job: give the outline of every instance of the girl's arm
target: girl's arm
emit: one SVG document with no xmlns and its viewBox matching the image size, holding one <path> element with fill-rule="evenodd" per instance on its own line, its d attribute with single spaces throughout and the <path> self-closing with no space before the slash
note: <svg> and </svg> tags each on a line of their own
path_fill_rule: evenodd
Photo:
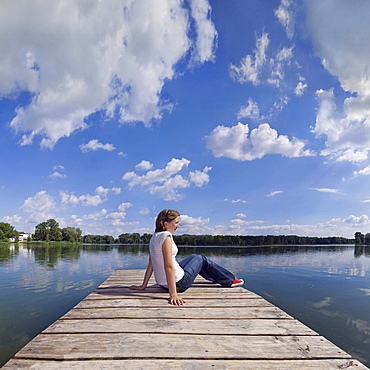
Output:
<svg viewBox="0 0 370 370">
<path fill-rule="evenodd" d="M 144 277 L 142 285 L 139 286 L 133 285 L 128 288 L 135 290 L 143 290 L 146 288 L 151 277 L 153 272 L 153 268 L 151 259 L 149 256 L 149 261 Z"/>
<path fill-rule="evenodd" d="M 169 235 L 165 240 L 162 246 L 162 251 L 164 259 L 164 266 L 170 297 L 169 299 L 171 304 L 176 305 L 182 305 L 186 302 L 182 298 L 177 295 L 177 290 L 176 286 L 175 273 L 172 256 L 172 240 Z"/>
</svg>

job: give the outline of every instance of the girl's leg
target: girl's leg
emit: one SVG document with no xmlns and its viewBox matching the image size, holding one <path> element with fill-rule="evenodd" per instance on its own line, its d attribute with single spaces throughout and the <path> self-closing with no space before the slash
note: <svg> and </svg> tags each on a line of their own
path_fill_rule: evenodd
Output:
<svg viewBox="0 0 370 370">
<path fill-rule="evenodd" d="M 179 291 L 183 291 L 189 288 L 195 279 L 198 274 L 199 274 L 206 279 L 220 284 L 224 286 L 231 286 L 234 280 L 235 276 L 229 271 L 217 264 L 212 261 L 205 256 L 201 255 L 190 255 L 183 260 L 179 263 L 184 271 L 184 277 L 177 283 Z"/>
<path fill-rule="evenodd" d="M 177 282 L 178 291 L 181 292 L 187 290 L 192 284 L 199 273 L 201 269 L 202 262 L 199 260 L 198 255 L 193 254 L 188 256 L 179 262 L 179 265 L 183 268 L 184 272 L 184 276 L 181 280 Z"/>
<path fill-rule="evenodd" d="M 214 262 L 207 257 L 202 255 L 204 262 L 203 269 L 198 273 L 207 280 L 211 280 L 224 286 L 231 286 L 236 276 L 228 270 Z"/>
</svg>

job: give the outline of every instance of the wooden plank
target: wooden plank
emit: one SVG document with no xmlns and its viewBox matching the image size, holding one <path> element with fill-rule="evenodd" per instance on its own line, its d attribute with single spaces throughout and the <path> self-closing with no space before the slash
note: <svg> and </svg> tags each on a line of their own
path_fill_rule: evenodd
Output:
<svg viewBox="0 0 370 370">
<path fill-rule="evenodd" d="M 148 299 L 128 298 L 97 299 L 85 299 L 75 306 L 77 308 L 89 308 L 94 307 L 98 308 L 111 307 L 133 307 L 137 308 L 152 307 L 163 307 L 170 306 L 167 298 L 156 297 L 148 294 L 145 298 Z M 273 305 L 262 298 L 258 299 L 227 299 L 207 300 L 207 307 L 273 307 Z M 186 308 L 197 307 L 205 307 L 205 302 L 201 299 L 190 299 L 185 296 L 186 300 Z M 178 307 L 172 307 L 175 309 Z"/>
<path fill-rule="evenodd" d="M 195 287 L 193 285 L 191 290 L 186 292 L 197 293 L 205 293 L 216 294 L 214 293 L 222 294 L 226 293 L 231 294 L 241 294 L 249 296 L 259 296 L 252 292 L 247 290 L 240 287 L 233 287 L 235 288 L 228 287 L 224 287 L 213 284 L 210 285 L 199 285 Z M 104 292 L 109 292 L 110 290 L 115 291 L 120 291 L 123 293 L 131 293 L 136 291 L 129 289 L 129 286 L 120 284 L 110 284 L 108 285 L 104 285 L 99 287 L 94 291 L 99 293 L 104 294 Z M 166 293 L 168 291 L 155 284 L 151 284 L 144 290 L 148 292 L 162 293 Z"/>
<path fill-rule="evenodd" d="M 46 334 L 69 333 L 138 333 L 142 332 L 149 333 L 197 334 L 209 334 L 216 335 L 220 334 L 233 335 L 318 335 L 318 334 L 298 321 L 289 319 L 220 319 L 166 319 L 155 319 L 151 318 L 130 320 L 114 318 L 116 319 L 72 320 L 59 320 L 42 332 Z"/>
<path fill-rule="evenodd" d="M 155 293 L 155 298 L 161 298 L 166 299 L 170 296 L 168 292 L 151 290 L 146 290 L 145 293 L 131 290 L 127 291 L 123 289 L 110 289 L 108 290 L 92 292 L 85 299 L 104 299 L 119 298 L 123 299 L 128 298 L 133 298 L 137 299 L 148 298 L 149 292 L 153 298 L 152 293 Z M 242 293 L 220 292 L 212 291 L 206 292 L 192 291 L 188 291 L 180 294 L 184 299 L 238 299 L 261 299 L 261 297 L 257 295 L 253 294 Z"/>
<path fill-rule="evenodd" d="M 143 359 L 131 360 L 110 360 L 78 361 L 70 361 L 61 363 L 60 361 L 41 361 L 13 359 L 2 368 L 3 370 L 18 369 L 56 370 L 65 369 L 95 370 L 108 369 L 114 370 L 129 369 L 140 369 L 151 370 L 164 369 L 169 370 L 192 369 L 199 369 L 206 370 L 210 369 L 235 370 L 243 369 L 248 370 L 328 370 L 348 369 L 351 370 L 364 370 L 369 369 L 357 361 L 352 359 L 296 360 L 225 360 L 221 359 L 213 360 L 184 360 L 180 359 L 172 360 L 163 360 L 153 359 L 147 360 Z"/>
<path fill-rule="evenodd" d="M 206 307 L 208 308 L 187 307 L 186 305 L 175 308 L 174 310 L 172 306 L 157 308 L 153 308 L 149 307 L 144 310 L 139 310 L 125 307 L 101 308 L 93 307 L 89 309 L 73 309 L 60 319 L 89 319 L 98 318 L 102 319 L 115 318 L 121 319 L 142 318 L 167 318 L 190 319 L 195 317 L 200 319 L 205 318 L 221 319 L 226 318 L 233 319 L 231 318 L 250 319 L 260 318 L 269 319 L 292 319 L 292 317 L 277 307 L 243 307 L 243 309 L 232 307 L 222 308 Z"/>
<path fill-rule="evenodd" d="M 209 286 L 201 286 L 195 287 L 183 293 L 200 294 L 206 295 L 209 294 L 219 294 L 241 295 L 251 297 L 260 297 L 260 296 L 243 288 L 237 287 L 234 288 L 211 285 Z M 109 285 L 105 287 L 101 287 L 96 289 L 93 293 L 99 294 L 103 294 L 112 292 L 116 293 L 127 294 L 135 293 L 139 293 L 142 291 L 133 290 L 126 286 L 115 284 L 117 285 Z M 168 291 L 156 285 L 151 285 L 144 290 L 147 292 L 162 294 L 168 294 Z"/>
<path fill-rule="evenodd" d="M 15 358 L 24 358 L 62 360 L 122 359 L 146 358 L 189 359 L 286 359 L 337 358 L 351 358 L 349 355 L 321 336 L 274 336 L 204 335 L 129 333 L 95 333 L 93 334 L 76 334 L 58 335 L 40 334 L 16 354 Z"/>
</svg>

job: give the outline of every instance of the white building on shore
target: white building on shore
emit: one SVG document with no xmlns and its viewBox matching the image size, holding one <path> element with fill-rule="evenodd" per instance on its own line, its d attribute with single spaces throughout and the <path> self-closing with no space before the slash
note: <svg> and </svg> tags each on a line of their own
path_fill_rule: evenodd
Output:
<svg viewBox="0 0 370 370">
<path fill-rule="evenodd" d="M 18 237 L 19 242 L 27 241 L 29 239 L 27 238 L 32 238 L 32 234 L 30 233 L 21 233 L 23 234 L 19 234 Z M 9 238 L 9 242 L 14 242 L 16 241 L 15 238 Z"/>
</svg>

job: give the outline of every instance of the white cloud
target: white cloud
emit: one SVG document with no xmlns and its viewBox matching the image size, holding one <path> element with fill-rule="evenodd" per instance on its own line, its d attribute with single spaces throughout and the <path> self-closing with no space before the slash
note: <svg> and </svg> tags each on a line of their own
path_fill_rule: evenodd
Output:
<svg viewBox="0 0 370 370">
<path fill-rule="evenodd" d="M 282 48 L 276 51 L 274 56 L 269 56 L 267 54 L 270 41 L 268 33 L 263 33 L 261 37 L 256 38 L 256 47 L 253 55 L 250 54 L 243 57 L 238 65 L 230 64 L 230 75 L 233 80 L 241 84 L 250 82 L 254 85 L 258 85 L 262 83 L 266 83 L 280 87 L 285 75 L 284 71 L 286 67 L 290 65 L 293 59 L 293 52 L 294 46 L 288 47 L 283 46 Z"/>
<path fill-rule="evenodd" d="M 248 105 L 241 107 L 240 111 L 238 113 L 237 118 L 240 119 L 245 117 L 250 118 L 256 120 L 260 119 L 260 113 L 258 105 L 258 103 L 254 101 L 250 97 L 248 100 Z"/>
<path fill-rule="evenodd" d="M 189 173 L 189 178 L 190 182 L 194 184 L 197 187 L 201 187 L 209 183 L 210 179 L 208 172 L 213 168 L 211 167 L 206 166 L 202 171 L 197 170 Z"/>
<path fill-rule="evenodd" d="M 22 92 L 28 92 L 31 96 L 30 104 L 17 107 L 16 116 L 10 123 L 17 133 L 23 133 L 21 145 L 31 144 L 35 136 L 41 136 L 41 147 L 52 148 L 59 139 L 87 127 L 87 119 L 92 113 L 103 110 L 107 118 L 118 117 L 121 122 L 140 121 L 149 126 L 153 120 L 161 119 L 164 110 L 172 107 L 160 98 L 165 81 L 176 78 L 178 62 L 191 53 L 191 66 L 213 59 L 216 45 L 217 33 L 210 18 L 210 6 L 206 0 L 195 0 L 190 3 L 191 11 L 183 6 L 183 1 L 173 0 L 156 2 L 149 0 L 113 0 L 108 2 L 93 0 L 85 2 L 74 0 L 66 0 L 57 6 L 53 2 L 20 0 L 15 2 L 9 2 L 2 9 L 0 16 L 1 49 L 0 60 L 0 97 L 12 97 Z M 190 32 L 191 24 L 195 24 L 195 32 Z M 195 35 L 191 40 L 189 35 Z"/>
<path fill-rule="evenodd" d="M 60 193 L 61 199 L 61 203 L 64 204 L 71 204 L 76 205 L 81 203 L 82 205 L 87 206 L 96 206 L 102 203 L 103 201 L 100 195 L 92 195 L 88 194 L 79 196 L 77 196 L 72 193 L 70 194 L 66 192 L 62 191 Z"/>
<path fill-rule="evenodd" d="M 240 213 L 236 215 L 236 217 L 241 218 L 246 218 L 247 217 L 244 213 Z"/>
<path fill-rule="evenodd" d="M 121 193 L 121 189 L 119 188 L 114 187 L 109 189 L 110 188 L 105 188 L 101 186 L 98 186 L 95 190 L 96 194 L 102 195 L 106 197 L 110 191 L 118 195 L 119 194 Z"/>
<path fill-rule="evenodd" d="M 297 85 L 294 91 L 295 95 L 300 96 L 302 96 L 307 88 L 308 87 L 307 83 L 303 83 L 301 80 Z"/>
<path fill-rule="evenodd" d="M 266 123 L 262 124 L 257 128 L 253 129 L 248 138 L 249 128 L 247 124 L 243 124 L 239 122 L 237 125 L 232 127 L 218 126 L 212 131 L 210 135 L 206 137 L 207 147 L 216 158 L 222 157 L 226 157 L 242 161 L 248 161 L 263 157 L 268 154 L 280 154 L 287 157 L 296 157 L 313 156 L 312 152 L 308 150 L 304 150 L 305 142 L 293 137 L 291 140 L 285 135 L 278 135 L 277 131 L 273 129 Z"/>
<path fill-rule="evenodd" d="M 181 215 L 180 222 L 180 231 L 185 233 L 221 235 L 289 235 L 312 236 L 318 236 L 325 237 L 339 235 L 349 238 L 353 238 L 355 232 L 362 228 L 364 233 L 367 232 L 366 227 L 370 224 L 370 220 L 367 215 L 357 216 L 352 215 L 345 219 L 339 218 L 330 219 L 329 221 L 312 224 L 296 224 L 289 221 L 285 224 L 270 224 L 265 220 L 249 220 L 241 219 L 242 214 L 238 214 L 236 219 L 230 220 L 229 224 L 217 225 L 213 227 L 207 222 L 199 222 L 199 226 L 194 220 L 193 224 L 186 225 L 186 230 L 182 230 L 183 224 Z"/>
<path fill-rule="evenodd" d="M 104 218 L 108 212 L 106 209 L 103 209 L 99 212 L 97 212 L 85 215 L 81 218 L 83 218 L 83 220 L 94 221 L 98 221 Z"/>
<path fill-rule="evenodd" d="M 126 215 L 126 213 L 124 212 L 113 212 L 106 215 L 107 220 L 108 219 L 123 219 Z"/>
<path fill-rule="evenodd" d="M 317 137 L 322 135 L 326 136 L 326 149 L 322 150 L 321 154 L 337 161 L 361 162 L 367 159 L 370 148 L 370 133 L 369 126 L 363 120 L 357 121 L 352 121 L 345 117 L 339 119 L 333 90 L 326 91 L 320 90 L 316 92 L 319 105 L 315 126 L 313 130 Z M 370 125 L 370 121 L 367 123 Z"/>
<path fill-rule="evenodd" d="M 176 175 L 169 178 L 161 185 L 154 185 L 154 184 L 149 187 L 149 191 L 152 196 L 157 194 L 165 200 L 179 200 L 183 198 L 183 195 L 178 193 L 177 189 L 186 188 L 190 186 L 189 180 L 180 175 Z"/>
<path fill-rule="evenodd" d="M 359 226 L 368 225 L 370 222 L 369 218 L 367 215 L 363 215 L 359 216 L 350 215 L 349 217 L 343 220 L 343 222 L 351 224 L 354 226 Z"/>
<path fill-rule="evenodd" d="M 142 215 L 148 215 L 150 212 L 151 211 L 147 208 L 145 208 L 141 210 L 138 212 Z"/>
<path fill-rule="evenodd" d="M 284 73 L 284 68 L 288 65 L 290 64 L 291 60 L 293 57 L 293 47 L 287 48 L 288 47 L 283 47 L 277 54 L 275 60 L 271 59 L 270 58 L 271 72 L 270 76 L 267 80 L 268 83 L 275 85 L 279 87 L 281 82 L 284 78 L 285 74 Z"/>
<path fill-rule="evenodd" d="M 187 216 L 189 215 L 181 215 L 180 218 L 180 229 L 182 233 L 202 234 L 206 234 L 205 229 L 206 225 L 210 222 L 209 218 L 196 217 L 198 218 Z"/>
<path fill-rule="evenodd" d="M 130 223 L 122 221 L 126 216 L 127 215 L 126 210 L 131 207 L 134 206 L 132 205 L 134 204 L 126 202 L 128 203 L 121 203 L 118 207 L 119 212 L 106 213 L 105 218 L 109 220 L 108 224 L 115 227 L 129 225 L 127 224 L 135 225 L 133 224 L 138 224 L 138 222 L 132 222 Z"/>
<path fill-rule="evenodd" d="M 17 214 L 16 215 L 10 216 L 5 216 L 2 218 L 2 222 L 8 223 L 12 225 L 12 224 L 17 223 L 19 223 L 21 221 L 22 217 Z"/>
<path fill-rule="evenodd" d="M 49 176 L 52 178 L 66 178 L 67 176 L 66 174 L 62 174 L 56 171 L 54 172 Z"/>
<path fill-rule="evenodd" d="M 292 223 L 286 224 L 277 224 L 269 225 L 267 221 L 259 220 L 252 220 L 250 221 L 238 219 L 231 220 L 229 225 L 220 225 L 216 227 L 213 233 L 219 234 L 246 235 L 290 235 L 313 236 L 322 236 L 326 237 L 329 235 L 337 235 L 347 233 L 349 238 L 353 236 L 352 224 L 350 229 L 345 229 L 343 225 L 343 220 L 339 219 L 331 220 L 327 222 L 310 225 L 301 225 Z"/>
<path fill-rule="evenodd" d="M 326 144 L 327 148 L 322 154 L 338 161 L 345 161 L 358 162 L 367 158 L 370 146 L 370 46 L 368 42 L 370 35 L 370 24 L 367 16 L 370 11 L 370 3 L 366 1 L 356 0 L 349 2 L 345 0 L 332 1 L 326 0 L 305 0 L 306 6 L 308 11 L 307 24 L 317 54 L 321 59 L 324 66 L 330 73 L 338 79 L 343 89 L 352 95 L 343 101 L 343 113 L 337 112 L 333 91 L 318 91 L 319 107 L 315 129 L 317 135 L 327 135 Z"/>
<path fill-rule="evenodd" d="M 278 115 L 285 107 L 289 102 L 290 100 L 288 96 L 280 96 L 278 100 L 275 102 L 274 103 L 270 110 L 270 112 L 269 117 L 273 117 Z"/>
<path fill-rule="evenodd" d="M 57 170 L 63 170 L 66 168 L 62 165 L 56 165 L 52 167 L 54 168 L 52 169 Z"/>
<path fill-rule="evenodd" d="M 271 197 L 281 193 L 284 191 L 275 191 L 270 193 L 266 196 L 268 197 Z"/>
<path fill-rule="evenodd" d="M 354 175 L 370 175 L 370 165 L 366 167 L 361 170 L 357 171 L 354 172 Z"/>
<path fill-rule="evenodd" d="M 95 151 L 99 149 L 105 150 L 108 151 L 112 151 L 116 149 L 113 144 L 108 144 L 110 143 L 104 144 L 100 143 L 98 139 L 92 139 L 94 140 L 90 140 L 87 144 L 84 144 L 80 145 L 80 148 L 83 153 L 85 153 L 91 151 Z"/>
<path fill-rule="evenodd" d="M 217 32 L 213 23 L 210 18 L 211 8 L 207 0 L 192 0 L 190 3 L 191 10 L 191 14 L 195 22 L 195 27 L 197 35 L 196 46 L 192 53 L 192 61 L 195 63 L 203 63 L 209 61 L 213 61 L 215 57 L 214 53 L 217 46 Z"/>
<path fill-rule="evenodd" d="M 131 188 L 137 185 L 147 186 L 152 183 L 160 182 L 164 182 L 172 176 L 183 169 L 183 167 L 187 167 L 190 163 L 190 161 L 184 158 L 180 160 L 173 158 L 170 162 L 169 161 L 164 169 L 160 169 L 149 171 L 144 175 L 140 176 L 133 172 L 128 172 L 123 175 L 122 179 L 128 181 L 129 181 L 129 187 Z"/>
<path fill-rule="evenodd" d="M 209 181 L 209 176 L 207 173 L 211 168 L 206 166 L 203 171 L 196 170 L 189 173 L 189 177 L 185 177 L 177 173 L 189 166 L 190 161 L 184 158 L 180 160 L 173 158 L 170 162 L 169 161 L 164 169 L 152 170 L 143 175 L 139 175 L 134 172 L 127 172 L 122 177 L 123 180 L 128 181 L 128 187 L 132 188 L 136 186 L 143 186 L 151 195 L 157 195 L 166 200 L 179 200 L 184 196 L 178 193 L 178 189 L 190 187 L 193 183 L 197 188 L 206 185 Z"/>
<path fill-rule="evenodd" d="M 239 83 L 243 83 L 250 82 L 256 85 L 260 84 L 259 75 L 261 72 L 261 70 L 266 61 L 266 52 L 270 41 L 267 33 L 263 33 L 261 37 L 256 39 L 256 48 L 254 51 L 254 56 L 250 55 L 246 55 L 241 61 L 239 67 L 235 65 L 230 65 L 230 73 L 232 78 Z"/>
<path fill-rule="evenodd" d="M 53 197 L 45 191 L 40 191 L 33 196 L 26 199 L 20 209 L 27 213 L 31 213 L 30 217 L 27 222 L 36 223 L 41 222 L 46 220 L 52 218 L 56 209 L 56 204 Z"/>
<path fill-rule="evenodd" d="M 288 38 L 290 39 L 293 37 L 294 33 L 294 26 L 295 22 L 294 13 L 292 9 L 293 8 L 293 4 L 291 0 L 281 0 L 279 7 L 275 10 L 275 14 L 281 24 L 282 24 L 286 31 Z"/>
<path fill-rule="evenodd" d="M 340 193 L 340 190 L 339 189 L 327 188 L 311 188 L 309 189 L 314 190 L 318 192 L 330 193 L 334 193 L 336 194 Z"/>
<path fill-rule="evenodd" d="M 265 223 L 265 221 L 259 220 L 253 220 L 249 221 L 238 219 L 232 219 L 230 223 L 230 228 L 233 229 L 238 229 L 242 227 L 248 227 L 252 225 L 261 224 Z"/>
<path fill-rule="evenodd" d="M 111 220 L 108 224 L 115 227 L 120 227 L 130 225 L 136 225 L 140 223 L 138 222 L 126 222 L 122 221 L 118 218 L 115 218 Z M 118 233 L 121 233 L 123 231 L 118 231 Z"/>
<path fill-rule="evenodd" d="M 269 115 L 262 115 L 260 112 L 259 107 L 257 102 L 253 101 L 253 99 L 248 99 L 248 103 L 246 106 L 242 106 L 237 115 L 237 119 L 248 118 L 255 120 L 263 120 L 270 119 L 275 117 L 283 110 L 290 100 L 288 96 L 282 95 L 274 103 L 269 110 Z"/>
<path fill-rule="evenodd" d="M 110 220 L 108 225 L 117 226 L 123 226 L 127 224 L 121 220 L 123 219 L 127 216 L 126 210 L 134 205 L 130 203 L 121 203 L 118 207 L 119 212 L 106 213 L 105 218 Z"/>
<path fill-rule="evenodd" d="M 236 200 L 231 200 L 231 202 L 232 204 L 237 203 L 247 203 L 247 202 L 246 200 L 238 199 L 234 199 Z M 226 202 L 230 201 L 229 199 L 225 199 L 225 201 L 228 201 Z"/>
<path fill-rule="evenodd" d="M 110 188 L 112 189 L 101 187 L 103 186 L 98 186 L 95 190 L 95 195 L 88 194 L 77 196 L 73 193 L 69 193 L 65 191 L 60 191 L 61 201 L 62 204 L 70 204 L 75 205 L 80 204 L 84 206 L 96 206 L 107 200 L 108 194 L 110 191 L 116 194 L 120 194 L 121 190 L 120 188 Z"/>
<path fill-rule="evenodd" d="M 153 164 L 148 161 L 144 160 L 143 159 L 140 163 L 135 166 L 136 170 L 150 170 L 153 166 Z"/>
<path fill-rule="evenodd" d="M 118 210 L 122 212 L 126 211 L 129 208 L 133 206 L 133 204 L 128 202 L 124 203 L 122 203 L 118 206 Z"/>
<path fill-rule="evenodd" d="M 74 226 L 76 227 L 84 225 L 83 224 L 83 219 L 78 217 L 77 215 L 71 215 L 71 217 L 70 217 Z"/>
<path fill-rule="evenodd" d="M 63 165 L 57 165 L 53 166 L 53 168 L 54 172 L 48 177 L 55 178 L 67 178 L 67 175 L 63 173 L 59 172 L 61 171 L 63 172 L 65 168 Z"/>
</svg>

